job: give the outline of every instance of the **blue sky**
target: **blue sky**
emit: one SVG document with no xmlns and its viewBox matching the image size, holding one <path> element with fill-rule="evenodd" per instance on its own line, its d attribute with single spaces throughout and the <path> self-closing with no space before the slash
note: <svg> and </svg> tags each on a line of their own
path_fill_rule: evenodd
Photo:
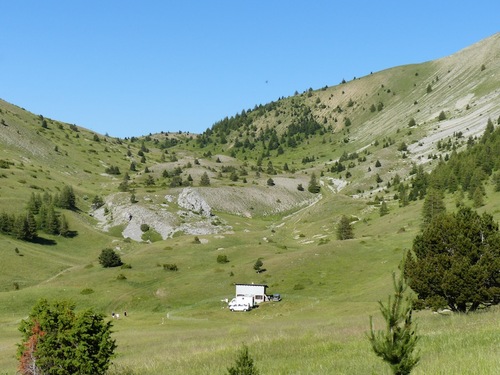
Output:
<svg viewBox="0 0 500 375">
<path fill-rule="evenodd" d="M 317 89 L 398 65 L 423 62 L 449 55 L 500 31 L 500 4 L 498 0 L 466 2 L 458 0 L 450 1 L 277 1 L 205 1 L 18 0 L 2 2 L 0 14 L 0 98 L 47 117 L 86 127 L 98 133 L 119 137 L 127 137 L 178 130 L 200 133 L 222 118 L 311 88 Z"/>
</svg>

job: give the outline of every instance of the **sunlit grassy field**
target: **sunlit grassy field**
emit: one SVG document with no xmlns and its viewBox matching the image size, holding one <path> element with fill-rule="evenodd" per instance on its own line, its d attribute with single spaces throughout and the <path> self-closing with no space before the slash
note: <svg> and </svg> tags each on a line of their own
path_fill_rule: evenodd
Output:
<svg viewBox="0 0 500 375">
<path fill-rule="evenodd" d="M 170 240 L 151 243 L 135 243 L 87 230 L 87 224 L 71 216 L 72 224 L 81 235 L 66 241 L 58 239 L 58 246 L 25 245 L 19 248 L 21 257 L 12 249 L 19 244 L 2 238 L 3 259 L 7 273 L 26 267 L 33 272 L 23 271 L 19 291 L 7 282 L 10 277 L 2 276 L 3 290 L 0 298 L 0 373 L 14 374 L 17 366 L 15 351 L 20 339 L 17 327 L 39 297 L 71 299 L 81 308 L 91 307 L 111 318 L 112 311 L 121 313 L 121 318 L 114 321 L 114 336 L 118 345 L 111 374 L 223 374 L 234 362 L 238 351 L 243 344 L 247 344 L 257 367 L 265 374 L 390 374 L 388 366 L 373 354 L 366 336 L 371 314 L 378 328 L 384 327 L 376 301 L 385 300 L 392 291 L 391 273 L 397 270 L 404 253 L 419 230 L 418 214 L 421 208 L 420 203 L 413 203 L 403 211 L 391 203 L 389 215 L 380 218 L 375 208 L 339 197 L 329 197 L 324 203 L 299 212 L 285 219 L 267 218 L 249 220 L 227 217 L 233 224 L 233 232 L 222 235 L 200 236 L 201 243 L 194 243 L 192 236 L 179 236 Z M 469 315 L 446 316 L 423 310 L 416 314 L 420 344 L 421 361 L 414 374 L 497 374 L 499 366 L 500 309 L 493 308 Z M 269 293 L 281 293 L 283 301 L 264 304 L 248 313 L 231 313 L 222 300 L 234 296 L 234 282 L 266 283 Z M 355 240 L 336 241 L 335 224 L 340 214 L 348 212 L 365 218 L 354 224 Z M 117 248 L 123 261 L 131 265 L 130 269 L 103 269 L 96 260 L 103 247 Z M 257 258 L 262 258 L 266 271 L 258 274 L 252 268 Z M 162 266 L 165 262 L 177 264 L 179 272 L 165 271 Z M 228 255 L 229 263 L 219 264 L 216 260 L 218 254 Z M 36 267 L 42 261 L 48 267 Z M 85 289 L 93 293 L 82 294 Z"/>
</svg>

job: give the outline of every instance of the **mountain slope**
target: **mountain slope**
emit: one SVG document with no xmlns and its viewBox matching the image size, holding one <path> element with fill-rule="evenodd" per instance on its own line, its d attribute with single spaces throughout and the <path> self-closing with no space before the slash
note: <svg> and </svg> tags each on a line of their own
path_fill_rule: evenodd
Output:
<svg viewBox="0 0 500 375">
<path fill-rule="evenodd" d="M 191 373 L 223 373 L 236 346 L 246 341 L 257 354 L 258 364 L 272 373 L 383 373 L 384 367 L 366 354 L 369 350 L 365 337 L 369 314 L 378 314 L 377 302 L 391 292 L 390 277 L 420 229 L 422 201 L 415 199 L 402 208 L 395 196 L 396 175 L 411 184 L 410 172 L 417 163 L 430 170 L 442 156 L 467 146 L 467 138 L 481 133 L 490 117 L 497 126 L 500 113 L 499 53 L 500 38 L 500 33 L 451 56 L 427 63 L 392 68 L 328 88 L 311 90 L 261 106 L 221 121 L 204 134 L 153 134 L 138 138 L 117 139 L 31 113 L 0 100 L 0 212 L 23 213 L 31 194 L 58 194 L 67 183 L 75 189 L 77 210 L 57 209 L 66 216 L 75 236 L 67 237 L 40 232 L 41 241 L 28 242 L 0 233 L 3 271 L 0 275 L 0 368 L 14 373 L 18 324 L 38 297 L 71 299 L 81 308 L 90 306 L 109 316 L 111 311 L 129 311 L 129 320 L 115 321 L 119 352 L 116 373 Z M 460 373 L 480 363 L 482 374 L 495 373 L 498 330 L 494 314 L 481 314 L 471 322 L 462 317 L 445 317 L 418 312 L 423 334 L 423 359 L 416 373 Z M 222 301 L 234 294 L 234 282 L 269 284 L 269 293 L 280 292 L 284 298 L 279 304 L 267 304 L 246 315 L 230 314 Z M 113 248 L 129 267 L 105 269 L 96 261 L 103 248 Z M 337 222 L 342 215 L 350 216 L 356 238 L 345 241 L 336 240 Z M 497 222 L 500 218 L 500 195 L 487 183 L 487 200 L 481 210 L 493 213 Z M 307 186 L 314 172 L 322 189 L 319 194 L 309 192 Z M 381 218 L 378 204 L 384 198 L 390 212 Z M 265 272 L 256 273 L 253 267 L 257 259 L 263 260 Z M 210 186 L 201 186 L 201 177 L 207 173 Z M 93 203 L 97 194 L 105 204 L 97 208 Z M 448 196 L 445 203 L 453 210 L 455 198 Z M 218 255 L 227 255 L 228 263 L 218 263 Z M 168 271 L 170 264 L 178 265 L 178 271 Z M 438 120 L 442 110 L 446 118 Z"/>
</svg>

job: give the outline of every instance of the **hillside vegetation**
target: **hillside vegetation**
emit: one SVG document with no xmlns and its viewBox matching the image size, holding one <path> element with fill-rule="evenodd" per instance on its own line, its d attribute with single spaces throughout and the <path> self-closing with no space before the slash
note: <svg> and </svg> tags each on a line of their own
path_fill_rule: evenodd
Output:
<svg viewBox="0 0 500 375">
<path fill-rule="evenodd" d="M 265 374 L 389 373 L 372 352 L 366 336 L 369 315 L 377 315 L 377 302 L 391 292 L 391 277 L 422 227 L 422 204 L 429 188 L 441 189 L 448 211 L 466 204 L 500 221 L 500 136 L 500 33 L 450 56 L 426 63 L 396 67 L 317 90 L 312 89 L 246 110 L 217 122 L 202 134 L 164 132 L 122 139 L 95 133 L 81 126 L 59 122 L 0 100 L 0 249 L 3 258 L 0 279 L 0 373 L 16 372 L 15 344 L 20 343 L 19 324 L 40 297 L 72 300 L 79 308 L 91 307 L 111 318 L 111 312 L 128 312 L 128 317 L 113 321 L 118 348 L 112 373 L 148 374 L 179 373 L 205 374 L 226 372 L 241 344 L 246 343 L 257 367 Z M 421 361 L 414 373 L 495 374 L 499 364 L 496 351 L 499 343 L 498 306 L 465 316 L 440 315 L 424 309 L 416 314 L 421 334 Z M 229 313 L 224 300 L 234 295 L 234 283 L 267 283 L 270 293 L 282 293 L 283 302 L 267 303 L 248 313 Z M 21 237 L 18 230 L 8 230 L 8 223 L 25 219 L 30 211 L 39 227 L 35 236 Z M 114 249 L 120 256 L 125 266 L 104 269 L 97 260 L 103 249 Z M 337 240 L 338 222 L 346 216 L 353 227 L 354 239 Z M 46 209 L 60 220 L 57 228 L 50 231 Z M 74 205 L 63 204 L 69 187 L 74 194 Z M 264 272 L 256 273 L 252 266 L 260 258 Z M 227 262 L 217 262 L 219 255 L 226 256 Z M 61 231 L 63 216 L 68 228 Z"/>
</svg>

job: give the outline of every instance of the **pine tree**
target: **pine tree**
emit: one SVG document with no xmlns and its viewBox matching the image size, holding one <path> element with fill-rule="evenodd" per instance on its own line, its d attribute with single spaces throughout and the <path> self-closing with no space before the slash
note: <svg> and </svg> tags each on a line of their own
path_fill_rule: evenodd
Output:
<svg viewBox="0 0 500 375">
<path fill-rule="evenodd" d="M 70 231 L 68 222 L 64 214 L 62 215 L 61 215 L 60 219 L 59 234 L 64 237 L 70 236 L 69 235 Z"/>
<path fill-rule="evenodd" d="M 72 187 L 67 185 L 65 185 L 62 190 L 58 200 L 57 201 L 57 206 L 65 209 L 74 210 L 76 209 L 76 198 Z"/>
<path fill-rule="evenodd" d="M 422 223 L 423 227 L 428 226 L 432 219 L 438 215 L 446 212 L 446 207 L 444 203 L 442 193 L 439 191 L 431 188 L 428 192 L 424 201 L 422 212 L 423 221 Z"/>
<path fill-rule="evenodd" d="M 204 172 L 201 177 L 200 182 L 200 186 L 209 186 L 210 184 L 210 180 L 208 175 L 207 172 Z"/>
<path fill-rule="evenodd" d="M 45 220 L 44 231 L 48 234 L 58 234 L 60 225 L 58 217 L 55 211 L 53 206 L 52 205 L 47 208 L 47 214 Z"/>
<path fill-rule="evenodd" d="M 311 175 L 310 180 L 308 186 L 308 191 L 315 194 L 320 192 L 320 187 L 317 180 L 315 173 L 313 172 Z"/>
<path fill-rule="evenodd" d="M 387 205 L 385 201 L 382 201 L 379 212 L 380 216 L 384 216 L 388 214 L 389 213 Z"/>
<path fill-rule="evenodd" d="M 379 301 L 380 310 L 386 323 L 386 330 L 374 331 L 373 319 L 370 315 L 370 332 L 368 335 L 369 340 L 376 355 L 380 357 L 390 365 L 393 374 L 398 375 L 405 375 L 410 374 L 411 370 L 416 366 L 419 360 L 419 356 L 414 354 L 419 338 L 412 320 L 412 307 L 409 298 L 405 297 L 406 286 L 401 275 L 397 280 L 395 273 L 393 273 L 394 299 L 389 296 L 387 305 Z"/>
<path fill-rule="evenodd" d="M 34 306 L 28 318 L 21 321 L 19 329 L 23 337 L 17 355 L 20 361 L 19 372 L 23 375 L 46 374 L 65 374 L 102 375 L 107 372 L 116 347 L 115 341 L 111 337 L 111 323 L 105 321 L 103 316 L 89 309 L 78 313 L 74 312 L 75 306 L 67 301 L 56 301 L 50 302 L 43 299 Z"/>
<path fill-rule="evenodd" d="M 348 217 L 344 215 L 343 215 L 340 220 L 338 225 L 337 232 L 337 239 L 342 240 L 350 239 L 354 238 L 354 235 L 353 230 Z"/>
<path fill-rule="evenodd" d="M 258 375 L 259 373 L 258 369 L 254 365 L 253 360 L 249 354 L 248 348 L 245 344 L 241 350 L 236 361 L 235 366 L 228 368 L 228 375 Z"/>
</svg>

